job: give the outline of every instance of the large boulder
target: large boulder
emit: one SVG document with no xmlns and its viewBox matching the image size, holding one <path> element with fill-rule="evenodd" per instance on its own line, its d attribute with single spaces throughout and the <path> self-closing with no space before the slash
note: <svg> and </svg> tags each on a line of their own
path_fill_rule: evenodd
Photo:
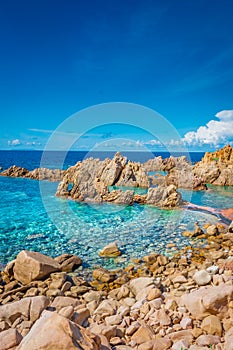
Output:
<svg viewBox="0 0 233 350">
<path fill-rule="evenodd" d="M 22 318 L 26 320 L 34 322 L 35 321 L 39 318 L 42 312 L 49 304 L 49 298 L 48 298 L 44 296 L 36 296 L 34 297 L 28 297 L 15 302 L 6 304 L 1 306 L 0 309 L 0 321 L 4 321 L 11 325 L 14 323 L 17 318 Z"/>
<path fill-rule="evenodd" d="M 228 307 L 228 303 L 232 300 L 233 296 L 233 286 L 223 283 L 217 286 L 202 287 L 197 290 L 190 293 L 184 294 L 181 299 L 183 303 L 188 310 L 194 317 L 202 319 L 209 315 L 219 315 L 220 317 L 226 312 Z"/>
<path fill-rule="evenodd" d="M 20 344 L 17 350 L 27 350 L 31 349 L 36 350 L 46 350 L 51 349 L 62 350 L 66 349 L 73 350 L 81 349 L 86 350 L 100 350 L 100 341 L 99 337 L 91 333 L 87 330 L 55 312 L 44 311 L 41 317 L 35 323 L 28 334 L 24 338 Z"/>
<path fill-rule="evenodd" d="M 31 252 L 26 250 L 22 250 L 17 256 L 14 266 L 13 270 L 14 274 L 14 278 L 23 284 L 27 284 L 35 280 L 40 280 L 49 276 L 51 273 L 56 272 L 61 270 L 60 264 L 50 257 L 49 257 L 38 252 Z"/>
</svg>

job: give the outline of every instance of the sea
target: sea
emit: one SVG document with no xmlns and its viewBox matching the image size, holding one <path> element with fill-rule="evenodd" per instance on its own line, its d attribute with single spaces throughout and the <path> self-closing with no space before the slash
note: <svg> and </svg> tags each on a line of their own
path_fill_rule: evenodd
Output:
<svg viewBox="0 0 233 350">
<path fill-rule="evenodd" d="M 201 227 L 207 223 L 214 224 L 220 222 L 220 217 L 216 214 L 219 209 L 233 208 L 233 187 L 225 187 L 209 186 L 208 190 L 196 192 L 180 190 L 184 199 L 194 204 L 208 207 L 213 209 L 213 213 L 200 210 L 191 210 L 186 208 L 170 210 L 163 210 L 152 206 L 135 204 L 130 206 L 105 203 L 99 204 L 81 203 L 66 199 L 62 199 L 55 196 L 58 183 L 19 178 L 0 177 L 0 264 L 4 265 L 15 258 L 18 253 L 24 249 L 41 252 L 53 257 L 66 253 L 76 254 L 84 261 L 81 268 L 90 270 L 100 266 L 110 269 L 116 269 L 125 266 L 134 258 L 140 258 L 152 252 L 162 253 L 169 256 L 177 252 L 182 248 L 188 245 L 204 245 L 202 241 L 194 242 L 182 236 L 182 232 L 186 230 L 192 230 L 196 221 Z M 67 153 L 57 151 L 51 152 L 10 150 L 11 151 L 0 151 L 0 166 L 3 170 L 13 165 L 24 167 L 30 170 L 42 166 L 50 168 L 66 168 L 88 157 L 96 157 L 101 159 L 112 158 L 115 152 L 81 152 L 71 151 Z M 133 152 L 121 152 L 131 160 L 143 162 L 153 157 L 161 155 L 164 159 L 171 155 L 166 152 L 155 153 Z M 106 244 L 115 241 L 122 252 L 121 256 L 114 258 L 99 258 L 99 252 Z M 204 154 L 197 152 L 188 154 L 189 159 L 194 163 L 200 160 Z"/>
</svg>

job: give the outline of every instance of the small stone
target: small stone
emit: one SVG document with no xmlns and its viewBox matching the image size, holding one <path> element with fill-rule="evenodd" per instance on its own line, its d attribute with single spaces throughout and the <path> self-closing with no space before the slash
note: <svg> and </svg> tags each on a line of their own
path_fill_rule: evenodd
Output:
<svg viewBox="0 0 233 350">
<path fill-rule="evenodd" d="M 219 271 L 219 267 L 215 265 L 213 265 L 209 267 L 205 270 L 209 273 L 209 274 L 214 275 L 218 273 Z"/>
<path fill-rule="evenodd" d="M 144 326 L 140 326 L 140 328 L 132 335 L 131 340 L 132 340 L 138 345 L 153 339 L 154 334 L 151 329 L 147 326 L 146 325 Z"/>
<path fill-rule="evenodd" d="M 174 343 L 171 349 L 172 350 L 184 350 L 188 349 L 189 345 L 187 341 L 185 340 L 179 340 L 179 341 Z"/>
<path fill-rule="evenodd" d="M 198 271 L 194 274 L 193 278 L 196 283 L 200 286 L 208 285 L 207 284 L 211 282 L 211 277 L 209 273 L 205 270 L 202 270 Z"/>
<path fill-rule="evenodd" d="M 218 335 L 220 338 L 222 334 L 222 325 L 218 317 L 214 315 L 209 315 L 211 316 L 208 316 L 202 321 L 201 328 L 207 332 L 209 334 L 214 335 Z"/>
<path fill-rule="evenodd" d="M 192 328 L 193 320 L 191 318 L 187 317 L 183 317 L 180 323 L 180 326 L 184 329 Z"/>
<path fill-rule="evenodd" d="M 150 289 L 147 295 L 147 300 L 150 301 L 151 301 L 160 297 L 161 295 L 161 290 L 157 288 L 154 288 Z"/>
<path fill-rule="evenodd" d="M 72 319 L 72 321 L 73 321 L 81 326 L 83 326 L 87 321 L 90 316 L 90 310 L 87 308 L 81 308 L 74 312 Z"/>
<path fill-rule="evenodd" d="M 202 335 L 200 336 L 196 339 L 196 341 L 197 345 L 202 346 L 216 345 L 217 344 L 221 342 L 221 338 L 219 336 L 213 335 Z"/>
<path fill-rule="evenodd" d="M 121 252 L 118 247 L 116 243 L 117 242 L 113 242 L 109 244 L 102 249 L 99 253 L 100 257 L 116 257 L 122 254 L 121 253 Z"/>
<path fill-rule="evenodd" d="M 14 348 L 21 342 L 22 338 L 21 334 L 15 329 L 14 328 L 10 328 L 6 330 L 1 332 L 0 335 L 0 350 L 5 350 Z"/>
<path fill-rule="evenodd" d="M 119 325 L 122 321 L 122 316 L 120 315 L 111 315 L 113 316 L 109 316 L 105 318 L 105 321 L 107 325 Z"/>
<path fill-rule="evenodd" d="M 216 236 L 219 234 L 218 227 L 216 225 L 212 225 L 208 227 L 206 231 L 207 235 L 210 236 Z"/>
</svg>

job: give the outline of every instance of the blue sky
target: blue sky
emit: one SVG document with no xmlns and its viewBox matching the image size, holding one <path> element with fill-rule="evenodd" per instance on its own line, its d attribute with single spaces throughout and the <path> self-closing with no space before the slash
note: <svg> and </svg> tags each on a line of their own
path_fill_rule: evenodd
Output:
<svg viewBox="0 0 233 350">
<path fill-rule="evenodd" d="M 96 104 L 122 101 L 146 106 L 158 112 L 166 118 L 180 134 L 182 141 L 191 149 L 201 150 L 213 148 L 233 140 L 233 4 L 231 0 L 176 0 L 87 1 L 71 0 L 12 0 L 0 2 L 0 113 L 1 117 L 0 142 L 0 149 L 33 148 L 42 149 L 53 131 L 72 114 Z M 110 117 L 109 125 L 92 130 L 79 140 L 78 148 L 85 149 L 105 141 L 110 145 L 117 138 L 128 139 L 150 147 L 159 148 L 159 143 L 153 142 L 154 137 L 142 131 L 116 127 Z M 79 135 L 79 124 L 74 132 Z"/>
</svg>

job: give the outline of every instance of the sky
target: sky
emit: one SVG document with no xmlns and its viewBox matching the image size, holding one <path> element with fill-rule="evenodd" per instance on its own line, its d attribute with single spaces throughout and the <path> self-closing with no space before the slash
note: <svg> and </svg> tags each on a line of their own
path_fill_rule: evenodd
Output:
<svg viewBox="0 0 233 350">
<path fill-rule="evenodd" d="M 160 127 L 155 134 L 143 129 L 142 116 L 135 116 L 135 125 L 116 125 L 117 119 L 109 114 L 109 121 L 102 125 L 101 115 L 92 114 L 93 127 L 83 133 L 83 121 L 79 116 L 74 130 L 61 130 L 60 126 L 71 116 L 94 105 L 121 102 L 144 106 L 157 112 L 177 131 L 180 136 L 166 141 L 169 146 L 176 147 L 182 144 L 191 150 L 209 150 L 233 142 L 233 2 L 229 0 L 120 0 L 116 1 L 46 0 L 8 0 L 0 3 L 0 114 L 1 118 L 0 139 L 0 149 L 45 149 L 48 140 L 57 128 L 68 137 L 71 132 L 77 136 L 77 142 L 72 145 L 73 149 L 88 149 L 99 145 L 103 148 L 114 148 L 121 144 L 134 150 L 141 147 L 148 147 L 156 150 L 167 146 L 160 143 Z M 155 122 L 151 116 L 151 126 Z"/>
</svg>

